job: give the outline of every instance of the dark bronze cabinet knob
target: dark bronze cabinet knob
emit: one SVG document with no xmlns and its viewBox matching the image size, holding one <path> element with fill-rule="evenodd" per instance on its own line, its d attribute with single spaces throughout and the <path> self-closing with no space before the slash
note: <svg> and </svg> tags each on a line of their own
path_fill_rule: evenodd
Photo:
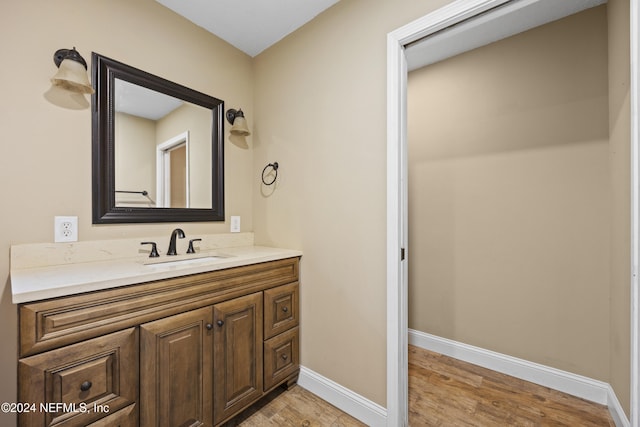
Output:
<svg viewBox="0 0 640 427">
<path fill-rule="evenodd" d="M 282 311 L 286 313 L 287 311 L 288 313 L 288 308 L 289 307 L 285 306 L 282 308 Z"/>
<path fill-rule="evenodd" d="M 80 386 L 80 390 L 83 391 L 87 391 L 92 387 L 92 383 L 89 381 L 84 381 Z"/>
<path fill-rule="evenodd" d="M 222 320 L 218 320 L 217 323 L 218 326 L 221 327 L 224 325 L 224 321 Z"/>
<path fill-rule="evenodd" d="M 206 325 L 206 329 L 208 330 L 212 330 L 213 329 L 213 325 L 211 323 L 207 323 Z"/>
<path fill-rule="evenodd" d="M 282 357 L 282 359 L 286 361 L 288 359 L 288 355 L 284 354 L 280 357 Z"/>
</svg>

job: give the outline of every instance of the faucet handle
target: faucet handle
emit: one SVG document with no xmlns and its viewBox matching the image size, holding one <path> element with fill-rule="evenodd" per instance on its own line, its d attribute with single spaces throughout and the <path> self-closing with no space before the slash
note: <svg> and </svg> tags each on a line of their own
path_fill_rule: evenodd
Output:
<svg viewBox="0 0 640 427">
<path fill-rule="evenodd" d="M 187 253 L 195 253 L 194 247 L 193 246 L 193 242 L 199 241 L 203 240 L 200 238 L 195 238 L 197 239 L 193 239 L 189 240 L 188 248 Z"/>
<path fill-rule="evenodd" d="M 144 245 L 148 244 L 152 245 L 151 253 L 150 253 L 149 257 L 159 257 L 159 254 L 158 254 L 156 242 L 142 242 L 139 244 Z"/>
</svg>

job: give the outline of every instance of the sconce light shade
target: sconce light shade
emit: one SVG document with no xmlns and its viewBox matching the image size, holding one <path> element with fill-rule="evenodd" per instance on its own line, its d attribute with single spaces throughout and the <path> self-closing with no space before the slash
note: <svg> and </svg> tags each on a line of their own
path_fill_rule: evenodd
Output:
<svg viewBox="0 0 640 427">
<path fill-rule="evenodd" d="M 54 57 L 54 62 L 59 69 L 57 73 L 51 79 L 52 84 L 75 93 L 90 94 L 95 93 L 87 76 L 87 65 L 83 57 L 77 51 L 75 47 L 72 49 L 61 49 L 55 52 Z"/>
<path fill-rule="evenodd" d="M 244 114 L 241 109 L 236 110 L 234 109 L 229 109 L 226 113 L 227 120 L 232 124 L 232 128 L 230 130 L 230 134 L 238 136 L 249 136 L 250 134 Z"/>
</svg>

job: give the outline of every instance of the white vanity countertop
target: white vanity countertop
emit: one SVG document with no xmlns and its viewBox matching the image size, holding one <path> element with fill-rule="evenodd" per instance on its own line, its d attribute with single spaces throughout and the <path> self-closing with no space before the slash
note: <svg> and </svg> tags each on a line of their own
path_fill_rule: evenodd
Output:
<svg viewBox="0 0 640 427">
<path fill-rule="evenodd" d="M 134 258 L 92 261 L 35 267 L 15 268 L 12 265 L 11 276 L 12 300 L 14 304 L 64 296 L 87 292 L 205 272 L 301 256 L 302 252 L 295 250 L 256 246 L 241 246 L 202 251 L 197 253 L 173 256 L 162 255 L 158 258 L 150 258 L 146 256 L 138 256 Z M 184 259 L 193 259 L 193 262 L 175 263 Z M 220 258 L 196 260 L 194 259 L 213 256 Z"/>
</svg>

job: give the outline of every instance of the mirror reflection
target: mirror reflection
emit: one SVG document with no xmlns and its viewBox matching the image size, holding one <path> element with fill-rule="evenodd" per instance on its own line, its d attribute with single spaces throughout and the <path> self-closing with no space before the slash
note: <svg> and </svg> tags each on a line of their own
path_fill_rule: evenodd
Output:
<svg viewBox="0 0 640 427">
<path fill-rule="evenodd" d="M 212 208 L 211 170 L 211 145 L 212 135 L 210 110 L 195 104 L 119 79 L 115 79 L 114 153 L 115 157 L 115 202 L 117 207 Z"/>
<path fill-rule="evenodd" d="M 224 104 L 221 100 L 93 52 L 92 57 L 92 72 L 95 91 L 93 96 L 92 141 L 93 223 L 126 223 L 204 221 L 224 221 Z"/>
</svg>

